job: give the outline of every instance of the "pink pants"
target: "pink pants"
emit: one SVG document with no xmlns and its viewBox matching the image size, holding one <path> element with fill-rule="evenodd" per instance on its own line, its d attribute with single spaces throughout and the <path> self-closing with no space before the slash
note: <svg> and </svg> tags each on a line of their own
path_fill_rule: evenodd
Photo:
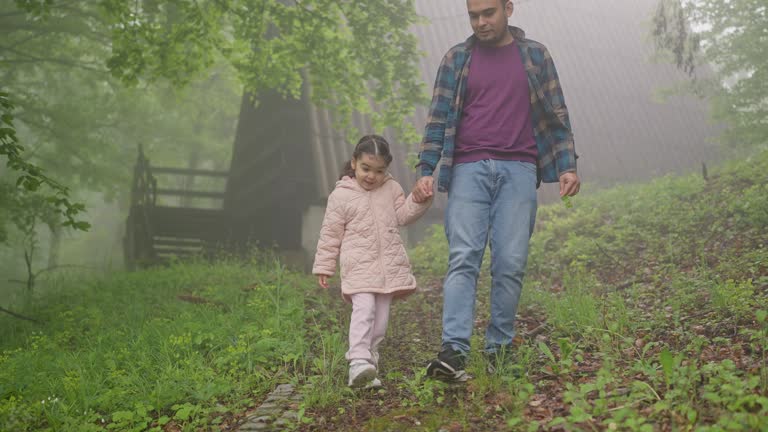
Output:
<svg viewBox="0 0 768 432">
<path fill-rule="evenodd" d="M 349 340 L 349 350 L 346 354 L 346 359 L 350 361 L 361 359 L 376 365 L 378 358 L 374 359 L 372 353 L 378 351 L 378 346 L 384 338 L 387 329 L 390 305 L 392 300 L 392 294 L 359 293 L 351 296 L 353 310 L 350 321 Z"/>
</svg>

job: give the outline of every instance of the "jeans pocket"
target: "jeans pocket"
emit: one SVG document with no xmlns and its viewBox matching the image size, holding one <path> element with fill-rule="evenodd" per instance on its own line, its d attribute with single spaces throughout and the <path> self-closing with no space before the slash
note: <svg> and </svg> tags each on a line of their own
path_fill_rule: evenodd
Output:
<svg viewBox="0 0 768 432">
<path fill-rule="evenodd" d="M 520 165 L 528 171 L 534 174 L 536 174 L 537 170 L 537 166 L 535 164 L 528 162 L 520 162 Z"/>
</svg>

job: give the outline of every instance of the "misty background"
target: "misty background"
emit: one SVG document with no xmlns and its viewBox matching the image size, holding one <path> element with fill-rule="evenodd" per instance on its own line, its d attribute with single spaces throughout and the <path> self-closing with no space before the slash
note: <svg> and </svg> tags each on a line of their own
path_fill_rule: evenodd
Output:
<svg viewBox="0 0 768 432">
<path fill-rule="evenodd" d="M 315 47 L 280 46 L 287 29 L 276 11 L 273 23 L 245 34 L 243 21 L 221 29 L 219 37 L 191 27 L 176 31 L 174 25 L 188 18 L 189 10 L 152 1 L 144 2 L 142 11 L 131 10 L 124 2 L 60 1 L 46 7 L 1 0 L 0 5 L 0 88 L 10 94 L 15 104 L 14 123 L 26 157 L 70 189 L 71 197 L 87 207 L 82 216 L 92 227 L 86 232 L 37 225 L 34 241 L 14 227 L 6 210 L 0 254 L 0 287 L 12 293 L 26 277 L 28 260 L 35 269 L 74 266 L 99 272 L 123 268 L 126 221 L 131 203 L 131 187 L 140 146 L 152 166 L 228 172 L 229 178 L 156 174 L 159 189 L 202 191 L 218 196 L 157 196 L 158 206 L 227 210 L 230 237 L 250 237 L 251 244 L 276 245 L 299 256 L 312 249 L 325 200 L 358 133 L 383 132 L 397 149 L 392 173 L 407 189 L 415 180 L 413 165 L 436 70 L 445 51 L 471 33 L 464 0 L 417 0 L 410 8 L 389 9 L 386 16 L 405 25 L 390 49 L 374 30 L 355 34 L 369 22 L 347 19 L 353 35 L 368 34 L 344 48 L 347 53 L 361 52 L 359 68 L 334 74 L 321 63 L 323 43 L 333 39 L 322 30 L 303 36 L 322 39 Z M 702 170 L 704 163 L 720 160 L 725 145 L 718 138 L 727 125 L 722 117 L 713 120 L 707 93 L 692 83 L 691 74 L 674 55 L 658 49 L 657 31 L 660 7 L 673 18 L 675 2 L 652 0 L 518 0 L 510 24 L 524 28 L 528 37 L 546 44 L 556 61 L 573 124 L 584 192 L 668 174 Z M 380 96 L 388 87 L 360 83 L 383 83 L 377 61 L 389 61 L 411 81 L 398 84 L 411 98 L 397 110 L 386 110 L 396 95 Z M 414 241 L 421 237 L 426 226 L 441 222 L 444 199 L 441 195 L 427 217 L 406 233 Z M 281 49 L 293 55 L 285 65 L 244 67 L 263 62 Z M 723 82 L 714 63 L 702 58 L 696 71 L 699 77 L 713 76 Z M 558 199 L 555 185 L 543 185 L 539 195 L 543 204 Z M 242 46 L 247 37 L 262 38 L 271 49 Z M 17 174 L 2 165 L 0 178 L 10 185 Z M 319 71 L 302 81 L 306 69 L 289 67 L 298 64 Z M 331 103 L 317 101 L 335 92 L 339 99 Z M 304 10 L 307 23 L 321 12 Z M 369 105 L 346 97 L 357 92 Z M 290 11 L 292 2 L 275 2 Z M 697 28 L 712 29 L 699 20 Z"/>
</svg>

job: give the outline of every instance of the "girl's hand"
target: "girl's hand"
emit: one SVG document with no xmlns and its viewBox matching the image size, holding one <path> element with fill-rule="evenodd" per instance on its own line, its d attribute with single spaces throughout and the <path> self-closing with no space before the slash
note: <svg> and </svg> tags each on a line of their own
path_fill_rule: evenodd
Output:
<svg viewBox="0 0 768 432">
<path fill-rule="evenodd" d="M 328 289 L 329 286 L 327 281 L 328 277 L 327 275 L 318 275 L 318 281 L 319 285 L 323 288 Z"/>
<path fill-rule="evenodd" d="M 432 176 L 423 176 L 417 180 L 412 192 L 414 202 L 419 203 L 424 203 L 433 196 L 434 180 Z"/>
</svg>

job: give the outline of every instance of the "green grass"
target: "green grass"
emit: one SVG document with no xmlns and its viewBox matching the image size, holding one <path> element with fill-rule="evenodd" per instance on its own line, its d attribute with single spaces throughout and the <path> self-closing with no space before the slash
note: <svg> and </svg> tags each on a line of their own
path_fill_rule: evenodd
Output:
<svg viewBox="0 0 768 432">
<path fill-rule="evenodd" d="M 659 178 L 647 184 L 621 186 L 572 198 L 570 208 L 563 203 L 541 206 L 532 242 L 520 314 L 545 322 L 547 332 L 535 338 L 524 338 L 519 352 L 536 353 L 529 366 L 529 377 L 504 388 L 478 375 L 476 393 L 485 398 L 505 392 L 512 394 L 527 385 L 533 386 L 532 397 L 505 415 L 512 430 L 562 427 L 568 430 L 759 430 L 768 428 L 768 323 L 765 318 L 768 306 L 768 152 L 749 159 L 724 165 L 705 180 L 699 175 Z M 444 274 L 447 249 L 441 227 L 435 227 L 431 237 L 413 250 L 411 256 L 421 276 L 439 278 Z M 480 323 L 487 319 L 489 278 L 481 275 L 477 311 Z M 527 402 L 540 406 L 561 407 L 562 411 L 536 417 Z"/>
<path fill-rule="evenodd" d="M 461 388 L 425 379 L 423 367 L 439 348 L 442 298 L 438 286 L 444 274 L 448 253 L 441 227 L 409 253 L 422 291 L 393 306 L 388 336 L 381 349 L 384 389 L 376 392 L 350 391 L 346 386 L 346 340 L 350 309 L 335 290 L 321 291 L 310 276 L 289 272 L 270 259 L 236 262 L 174 264 L 169 268 L 104 276 L 50 276 L 20 312 L 45 322 L 40 325 L 0 316 L 0 430 L 210 430 L 258 403 L 276 382 L 293 382 L 304 395 L 297 430 L 433 431 L 504 430 L 653 430 L 740 431 L 768 430 L 768 152 L 712 171 L 708 181 L 698 176 L 672 177 L 576 196 L 568 209 L 563 202 L 541 207 L 532 243 L 519 320 L 522 337 L 510 369 L 489 375 L 484 358 L 473 350 L 467 369 L 474 379 Z M 488 317 L 488 258 L 478 288 L 476 332 L 471 344 L 478 349 Z"/>
<path fill-rule="evenodd" d="M 224 416 L 249 406 L 271 388 L 274 381 L 295 369 L 305 353 L 303 292 L 308 288 L 309 278 L 288 272 L 274 261 L 255 261 L 246 263 L 223 262 L 212 265 L 201 263 L 177 264 L 168 268 L 130 273 L 120 273 L 95 279 L 74 277 L 51 281 L 41 288 L 44 292 L 25 313 L 44 322 L 42 326 L 2 316 L 2 353 L 0 357 L 0 425 L 2 430 L 156 430 L 172 420 L 183 431 L 222 421 Z M 194 303 L 180 300 L 179 295 L 196 302 L 208 299 L 209 303 Z"/>
</svg>

